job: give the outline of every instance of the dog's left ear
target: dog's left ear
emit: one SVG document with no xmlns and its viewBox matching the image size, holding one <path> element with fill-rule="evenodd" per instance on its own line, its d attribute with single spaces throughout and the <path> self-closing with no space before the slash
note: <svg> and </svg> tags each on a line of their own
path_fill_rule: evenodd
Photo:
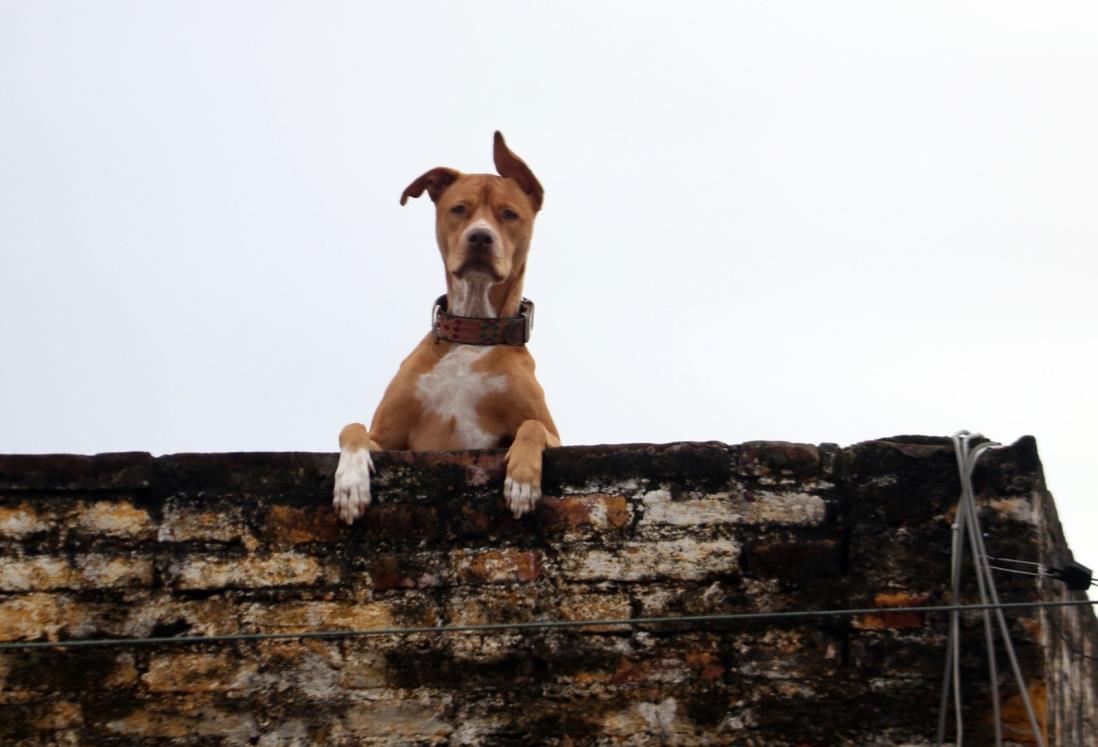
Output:
<svg viewBox="0 0 1098 747">
<path fill-rule="evenodd" d="M 404 205 L 409 197 L 417 198 L 426 190 L 433 202 L 437 203 L 442 194 L 461 174 L 456 170 L 444 167 L 436 167 L 423 174 L 410 184 L 401 195 L 400 204 Z"/>
<path fill-rule="evenodd" d="M 537 179 L 523 160 L 509 150 L 500 131 L 495 131 L 494 138 L 493 157 L 497 171 L 501 176 L 512 179 L 517 182 L 530 199 L 535 211 L 540 210 L 542 206 L 544 191 Z"/>
</svg>

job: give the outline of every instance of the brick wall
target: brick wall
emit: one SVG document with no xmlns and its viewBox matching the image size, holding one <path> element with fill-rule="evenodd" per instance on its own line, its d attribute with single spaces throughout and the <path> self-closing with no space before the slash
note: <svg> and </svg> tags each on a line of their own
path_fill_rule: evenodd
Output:
<svg viewBox="0 0 1098 747">
<path fill-rule="evenodd" d="M 546 499 L 533 515 L 516 522 L 501 506 L 502 452 L 377 454 L 376 503 L 353 528 L 338 524 L 329 507 L 334 454 L 0 456 L 0 641 L 302 631 L 324 629 L 887 606 L 948 603 L 949 528 L 959 489 L 949 440 L 912 437 L 863 443 L 849 448 L 784 443 L 635 445 L 561 448 L 546 453 Z M 582 628 L 525 632 L 35 650 L 0 653 L 0 744 L 675 744 L 818 745 L 927 744 L 933 740 L 944 650 L 944 615 L 892 614 L 761 623 Z M 1098 632 L 1089 607 L 1054 613 L 1010 613 L 1021 661 L 1053 744 L 1094 744 L 1096 674 L 1091 660 Z M 1057 562 L 1068 554 L 1031 438 L 987 457 L 976 478 L 992 554 Z M 990 712 L 978 617 L 965 625 L 966 719 L 970 744 L 988 744 Z M 1004 601 L 1069 598 L 1055 583 L 1038 590 L 1028 576 L 1000 578 Z M 1028 730 L 1014 686 L 1004 677 L 1005 713 L 1020 744 Z"/>
</svg>

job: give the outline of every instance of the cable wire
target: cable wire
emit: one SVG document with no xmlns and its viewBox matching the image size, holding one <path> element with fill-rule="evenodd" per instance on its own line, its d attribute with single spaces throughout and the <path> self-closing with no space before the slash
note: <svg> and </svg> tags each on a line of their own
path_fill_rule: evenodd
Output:
<svg viewBox="0 0 1098 747">
<path fill-rule="evenodd" d="M 965 532 L 972 552 L 981 604 L 990 604 L 983 614 L 985 646 L 989 670 L 996 747 L 1002 746 L 1002 725 L 998 684 L 998 673 L 991 617 L 993 609 L 1003 643 L 1031 730 L 1031 735 L 1039 747 L 1046 747 L 1014 647 L 1009 628 L 1002 610 L 979 519 L 973 485 L 973 475 L 979 458 L 990 449 L 1000 448 L 1001 444 L 985 440 L 973 447 L 972 441 L 984 437 L 961 430 L 952 436 L 958 468 L 961 490 L 953 530 L 951 573 L 953 600 L 958 600 L 960 592 L 960 570 L 963 554 L 963 545 L 958 536 Z M 959 673 L 960 639 L 958 617 L 955 612 L 951 618 L 938 722 L 937 745 L 943 747 L 945 734 L 946 708 L 951 683 L 954 691 L 954 707 L 957 725 L 955 744 L 960 747 L 963 740 L 963 724 L 961 716 L 960 677 Z"/>
<path fill-rule="evenodd" d="M 987 560 L 999 562 L 1004 562 L 1034 566 L 1039 568 L 1043 568 L 1043 566 L 1040 562 L 1029 561 L 1018 559 L 1004 558 L 992 556 L 987 556 Z"/>
<path fill-rule="evenodd" d="M 994 604 L 944 605 L 807 610 L 743 613 L 722 613 L 695 615 L 579 620 L 552 620 L 523 622 L 399 627 L 267 633 L 247 633 L 201 636 L 146 637 L 7 642 L 0 644 L 0 651 L 35 649 L 54 649 L 88 647 L 114 647 L 144 645 L 173 645 L 296 639 L 341 639 L 397 635 L 475 633 L 576 628 L 590 626 L 624 626 L 717 623 L 745 623 L 788 620 L 800 620 L 821 617 L 848 617 L 902 613 L 976 612 L 986 610 L 1017 610 L 1098 605 L 1098 600 L 1060 600 L 1031 602 L 1009 602 Z"/>
<path fill-rule="evenodd" d="M 1032 572 L 992 565 L 988 564 L 986 568 L 1007 573 L 1057 580 L 1059 577 L 1052 574 L 1036 572 Z"/>
</svg>

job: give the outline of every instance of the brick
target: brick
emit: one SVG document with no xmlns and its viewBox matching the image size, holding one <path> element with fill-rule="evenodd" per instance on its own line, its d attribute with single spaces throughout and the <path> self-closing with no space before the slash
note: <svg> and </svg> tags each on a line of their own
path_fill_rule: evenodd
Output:
<svg viewBox="0 0 1098 747">
<path fill-rule="evenodd" d="M 151 585 L 154 575 L 153 561 L 149 558 L 91 554 L 77 556 L 72 559 L 56 556 L 33 556 L 5 562 L 0 568 L 0 591 L 40 591 L 58 589 L 116 588 L 146 586 Z"/>
<path fill-rule="evenodd" d="M 914 613 L 896 612 L 892 613 L 873 614 L 860 616 L 853 620 L 853 627 L 864 630 L 891 629 L 895 630 L 916 629 L 922 628 L 925 624 L 925 613 Z M 926 604 L 930 597 L 927 593 L 890 592 L 877 594 L 873 601 L 875 607 L 893 607 L 920 606 Z"/>
<path fill-rule="evenodd" d="M 615 671 L 609 676 L 608 681 L 615 685 L 630 685 L 663 683 L 672 684 L 680 683 L 686 680 L 690 674 L 684 662 L 675 655 L 661 657 L 653 656 L 632 660 L 626 659 L 621 661 Z"/>
<path fill-rule="evenodd" d="M 82 726 L 83 722 L 82 708 L 79 703 L 63 701 L 50 704 L 48 708 L 34 720 L 34 726 L 43 731 L 54 731 Z"/>
<path fill-rule="evenodd" d="M 72 648 L 63 650 L 37 649 L 0 654 L 0 689 L 10 691 L 17 690 L 34 697 L 34 693 L 51 692 L 99 692 L 135 684 L 137 677 L 133 655 L 105 648 Z"/>
<path fill-rule="evenodd" d="M 330 542 L 337 541 L 343 537 L 346 530 L 330 506 L 304 508 L 282 505 L 273 505 L 267 512 L 262 531 L 262 538 L 272 545 L 293 545 L 312 542 Z"/>
<path fill-rule="evenodd" d="M 741 444 L 738 474 L 778 481 L 818 476 L 821 471 L 821 463 L 819 451 L 815 445 L 809 444 L 774 441 L 770 442 L 757 441 Z"/>
<path fill-rule="evenodd" d="M 380 651 L 368 649 L 369 650 L 357 650 L 349 654 L 339 676 L 339 683 L 341 687 L 353 689 L 366 689 L 383 688 L 388 686 L 388 666 L 385 654 Z"/>
<path fill-rule="evenodd" d="M 299 602 L 270 605 L 254 605 L 245 612 L 243 619 L 247 626 L 260 632 L 299 632 L 319 630 L 362 630 L 395 626 L 397 612 L 392 604 L 382 602 Z"/>
<path fill-rule="evenodd" d="M 29 699 L 0 699 L 0 734 L 4 737 L 3 744 L 10 745 L 71 745 L 81 744 L 73 730 L 83 726 L 81 703 L 55 697 L 45 701 L 39 693 Z"/>
<path fill-rule="evenodd" d="M 215 653 L 194 653 L 158 654 L 150 661 L 148 671 L 141 677 L 141 681 L 149 691 L 157 693 L 170 692 L 197 693 L 202 692 L 239 690 L 246 687 L 249 677 L 255 673 L 257 665 L 254 661 L 246 660 L 226 651 Z"/>
<path fill-rule="evenodd" d="M 142 586 L 151 586 L 154 576 L 154 568 L 153 559 L 146 557 L 140 557 L 135 554 L 128 557 L 116 557 L 97 555 L 78 557 L 79 573 L 81 578 L 85 583 L 84 588 L 112 588 Z"/>
<path fill-rule="evenodd" d="M 379 503 L 375 501 L 367 510 L 363 518 L 357 522 L 353 530 L 341 526 L 341 531 L 347 533 L 361 533 L 367 541 L 373 543 L 418 544 L 424 541 L 431 541 L 437 539 L 440 533 L 439 514 L 436 508 L 422 505 L 395 503 Z"/>
<path fill-rule="evenodd" d="M 28 536 L 53 530 L 49 519 L 39 513 L 38 509 L 28 502 L 25 501 L 16 506 L 0 506 L 0 538 L 11 539 L 22 539 Z"/>
<path fill-rule="evenodd" d="M 744 522 L 749 524 L 764 525 L 785 525 L 810 526 L 822 524 L 826 517 L 826 503 L 821 497 L 807 493 L 791 492 L 754 491 L 748 494 L 750 499 L 744 508 Z"/>
<path fill-rule="evenodd" d="M 246 744 L 260 733 L 254 718 L 245 707 L 238 711 L 229 710 L 204 699 L 206 694 L 193 694 L 185 696 L 174 696 L 170 693 L 157 698 L 155 702 L 137 705 L 123 716 L 106 716 L 101 728 L 109 733 L 138 740 L 159 739 L 198 741 L 203 737 L 220 738 L 229 744 Z"/>
<path fill-rule="evenodd" d="M 718 681 L 722 679 L 726 668 L 721 664 L 719 654 L 715 652 L 706 650 L 697 650 L 686 653 L 685 663 L 699 679 L 707 681 Z"/>
<path fill-rule="evenodd" d="M 455 728 L 444 719 L 444 711 L 441 705 L 398 700 L 387 702 L 367 702 L 348 709 L 335 725 L 331 737 L 340 743 L 359 744 L 361 739 L 369 739 L 372 744 L 445 744 Z"/>
<path fill-rule="evenodd" d="M 693 727 L 685 717 L 676 698 L 669 697 L 662 700 L 636 703 L 629 708 L 609 713 L 604 717 L 601 730 L 604 734 L 640 744 L 688 743 L 693 734 Z M 648 735 L 649 739 L 644 739 L 642 735 Z M 642 737 L 641 741 L 636 741 L 637 737 Z"/>
<path fill-rule="evenodd" d="M 295 700 L 316 700 L 318 708 L 326 708 L 334 701 L 338 702 L 346 696 L 340 684 L 341 671 L 344 666 L 344 658 L 340 651 L 341 643 L 313 640 L 295 641 L 264 641 L 257 644 L 256 659 L 262 663 L 261 671 L 253 678 L 252 691 L 264 692 L 273 687 L 292 693 Z"/>
<path fill-rule="evenodd" d="M 629 525 L 632 519 L 632 509 L 625 497 L 603 493 L 591 493 L 576 495 L 567 495 L 560 498 L 545 497 L 538 511 L 544 512 L 546 524 L 550 527 L 571 530 L 586 528 L 597 530 L 620 529 Z"/>
<path fill-rule="evenodd" d="M 740 445 L 739 474 L 753 477 L 788 478 L 795 477 L 799 478 L 814 477 L 820 473 L 820 460 L 819 449 L 813 444 L 798 444 L 782 441 L 750 441 Z"/>
<path fill-rule="evenodd" d="M 0 455 L 0 490 L 28 491 L 33 490 L 88 491 L 102 489 L 110 490 L 144 488 L 149 485 L 152 474 L 152 458 L 150 454 L 141 452 L 106 453 L 90 456 L 67 454 L 16 455 Z"/>
<path fill-rule="evenodd" d="M 138 679 L 138 673 L 133 654 L 124 653 L 117 656 L 114 667 L 104 680 L 104 686 L 111 688 L 125 688 L 137 683 Z"/>
<path fill-rule="evenodd" d="M 557 615 L 561 620 L 627 619 L 632 617 L 632 608 L 629 596 L 622 594 L 601 594 L 589 593 L 577 594 L 562 594 L 557 604 Z M 630 630 L 628 626 L 594 625 L 573 628 L 583 632 L 609 632 Z"/>
<path fill-rule="evenodd" d="M 174 588 L 184 590 L 239 588 L 265 588 L 269 587 L 311 585 L 322 581 L 335 583 L 338 579 L 338 571 L 327 568 L 316 558 L 291 552 L 266 555 L 249 555 L 241 558 L 203 557 L 188 557 L 171 565 L 167 573 L 168 582 Z"/>
<path fill-rule="evenodd" d="M 7 560 L 0 568 L 0 591 L 24 591 L 58 589 L 72 586 L 76 580 L 76 573 L 66 558 L 53 556 L 33 556 L 28 558 Z"/>
<path fill-rule="evenodd" d="M 665 490 L 649 491 L 641 497 L 644 507 L 644 515 L 639 524 L 641 528 L 656 525 L 683 527 L 736 524 L 744 521 L 744 507 L 742 501 L 734 501 L 728 494 L 718 497 L 709 497 L 674 501 L 669 491 Z"/>
<path fill-rule="evenodd" d="M 1002 707 L 1002 720 L 1006 734 L 1012 734 L 1020 736 L 1032 734 L 1032 730 L 1021 694 L 1013 692 L 1006 697 Z M 1047 745 L 1048 743 L 1048 707 L 1047 686 L 1045 680 L 1038 678 L 1030 678 L 1027 683 L 1027 690 L 1031 704 L 1035 712 L 1036 720 Z M 1036 743 L 1036 740 L 1027 740 L 1027 743 Z"/>
<path fill-rule="evenodd" d="M 527 622 L 538 619 L 537 608 L 537 595 L 528 587 L 517 587 L 512 589 L 495 589 L 485 594 L 471 594 L 451 597 L 447 608 L 448 624 L 455 625 L 475 625 L 495 623 Z M 450 645 L 459 646 L 469 642 L 456 639 Z"/>
<path fill-rule="evenodd" d="M 479 551 L 459 550 L 453 552 L 451 556 L 456 576 L 460 582 L 474 584 L 485 583 L 490 584 L 534 581 L 542 574 L 541 553 L 510 548 Z"/>
<path fill-rule="evenodd" d="M 729 610 L 739 595 L 738 591 L 729 591 L 738 585 L 736 581 L 730 582 L 715 581 L 701 588 L 662 585 L 654 587 L 648 586 L 637 589 L 633 595 L 639 608 L 638 615 L 653 616 L 718 613 Z"/>
<path fill-rule="evenodd" d="M 165 635 L 216 635 L 236 633 L 240 630 L 238 606 L 234 601 L 215 596 L 207 599 L 191 600 L 175 599 L 165 593 L 140 600 L 138 604 L 132 605 L 121 624 L 114 627 L 116 635 L 136 636 Z"/>
<path fill-rule="evenodd" d="M 141 738 L 182 739 L 191 735 L 196 721 L 183 717 L 179 714 L 163 710 L 163 705 L 148 705 L 140 707 L 123 717 L 107 722 L 104 727 L 111 733 Z"/>
<path fill-rule="evenodd" d="M 222 504 L 220 510 L 207 510 L 198 508 L 194 505 L 171 500 L 165 506 L 163 518 L 159 527 L 158 538 L 160 542 L 220 542 L 225 543 L 246 540 L 249 536 L 240 506 Z"/>
<path fill-rule="evenodd" d="M 814 539 L 795 536 L 766 537 L 748 543 L 745 555 L 749 574 L 753 576 L 802 579 L 834 576 L 841 573 L 841 548 L 839 540 L 830 538 Z"/>
<path fill-rule="evenodd" d="M 988 501 L 981 501 L 980 506 L 985 509 L 989 507 L 999 518 L 1033 526 L 1039 526 L 1039 513 L 1037 505 L 1026 498 L 1017 497 L 995 499 Z"/>
<path fill-rule="evenodd" d="M 738 573 L 740 569 L 740 545 L 733 540 L 698 540 L 685 538 L 674 540 L 626 543 L 615 549 L 576 549 L 560 559 L 562 575 L 573 580 L 590 581 L 602 580 L 617 581 L 635 581 L 660 579 L 675 580 L 697 580 L 716 574 Z"/>
<path fill-rule="evenodd" d="M 73 606 L 66 598 L 44 593 L 36 593 L 11 598 L 0 601 L 0 640 L 6 641 L 23 640 L 32 640 L 44 637 L 50 640 L 57 640 L 59 631 L 76 621 Z"/>
<path fill-rule="evenodd" d="M 367 570 L 372 588 L 376 591 L 395 589 L 418 589 L 434 587 L 450 581 L 450 556 L 436 553 L 386 553 L 371 558 L 367 563 Z"/>
<path fill-rule="evenodd" d="M 156 528 L 150 516 L 146 510 L 136 507 L 130 501 L 99 501 L 78 509 L 76 528 L 83 533 L 122 539 L 145 540 L 156 538 Z"/>
<path fill-rule="evenodd" d="M 727 644 L 734 654 L 724 662 L 738 676 L 762 677 L 773 680 L 791 679 L 808 683 L 831 675 L 840 665 L 841 642 L 829 634 L 810 628 L 780 629 L 765 628 L 737 633 Z"/>
</svg>

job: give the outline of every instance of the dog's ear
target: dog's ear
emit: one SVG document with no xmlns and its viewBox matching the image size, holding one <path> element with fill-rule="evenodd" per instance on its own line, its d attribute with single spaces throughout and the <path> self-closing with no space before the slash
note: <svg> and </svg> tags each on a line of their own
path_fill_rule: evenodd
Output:
<svg viewBox="0 0 1098 747">
<path fill-rule="evenodd" d="M 409 185 L 401 195 L 400 204 L 404 205 L 409 197 L 417 198 L 426 190 L 433 202 L 437 203 L 442 194 L 461 174 L 456 170 L 444 167 L 437 167 L 424 173 Z"/>
<path fill-rule="evenodd" d="M 495 131 L 494 138 L 493 156 L 497 171 L 501 176 L 512 179 L 517 182 L 530 199 L 536 212 L 542 208 L 544 191 L 537 179 L 524 161 L 513 153 L 507 146 L 501 132 Z"/>
</svg>

